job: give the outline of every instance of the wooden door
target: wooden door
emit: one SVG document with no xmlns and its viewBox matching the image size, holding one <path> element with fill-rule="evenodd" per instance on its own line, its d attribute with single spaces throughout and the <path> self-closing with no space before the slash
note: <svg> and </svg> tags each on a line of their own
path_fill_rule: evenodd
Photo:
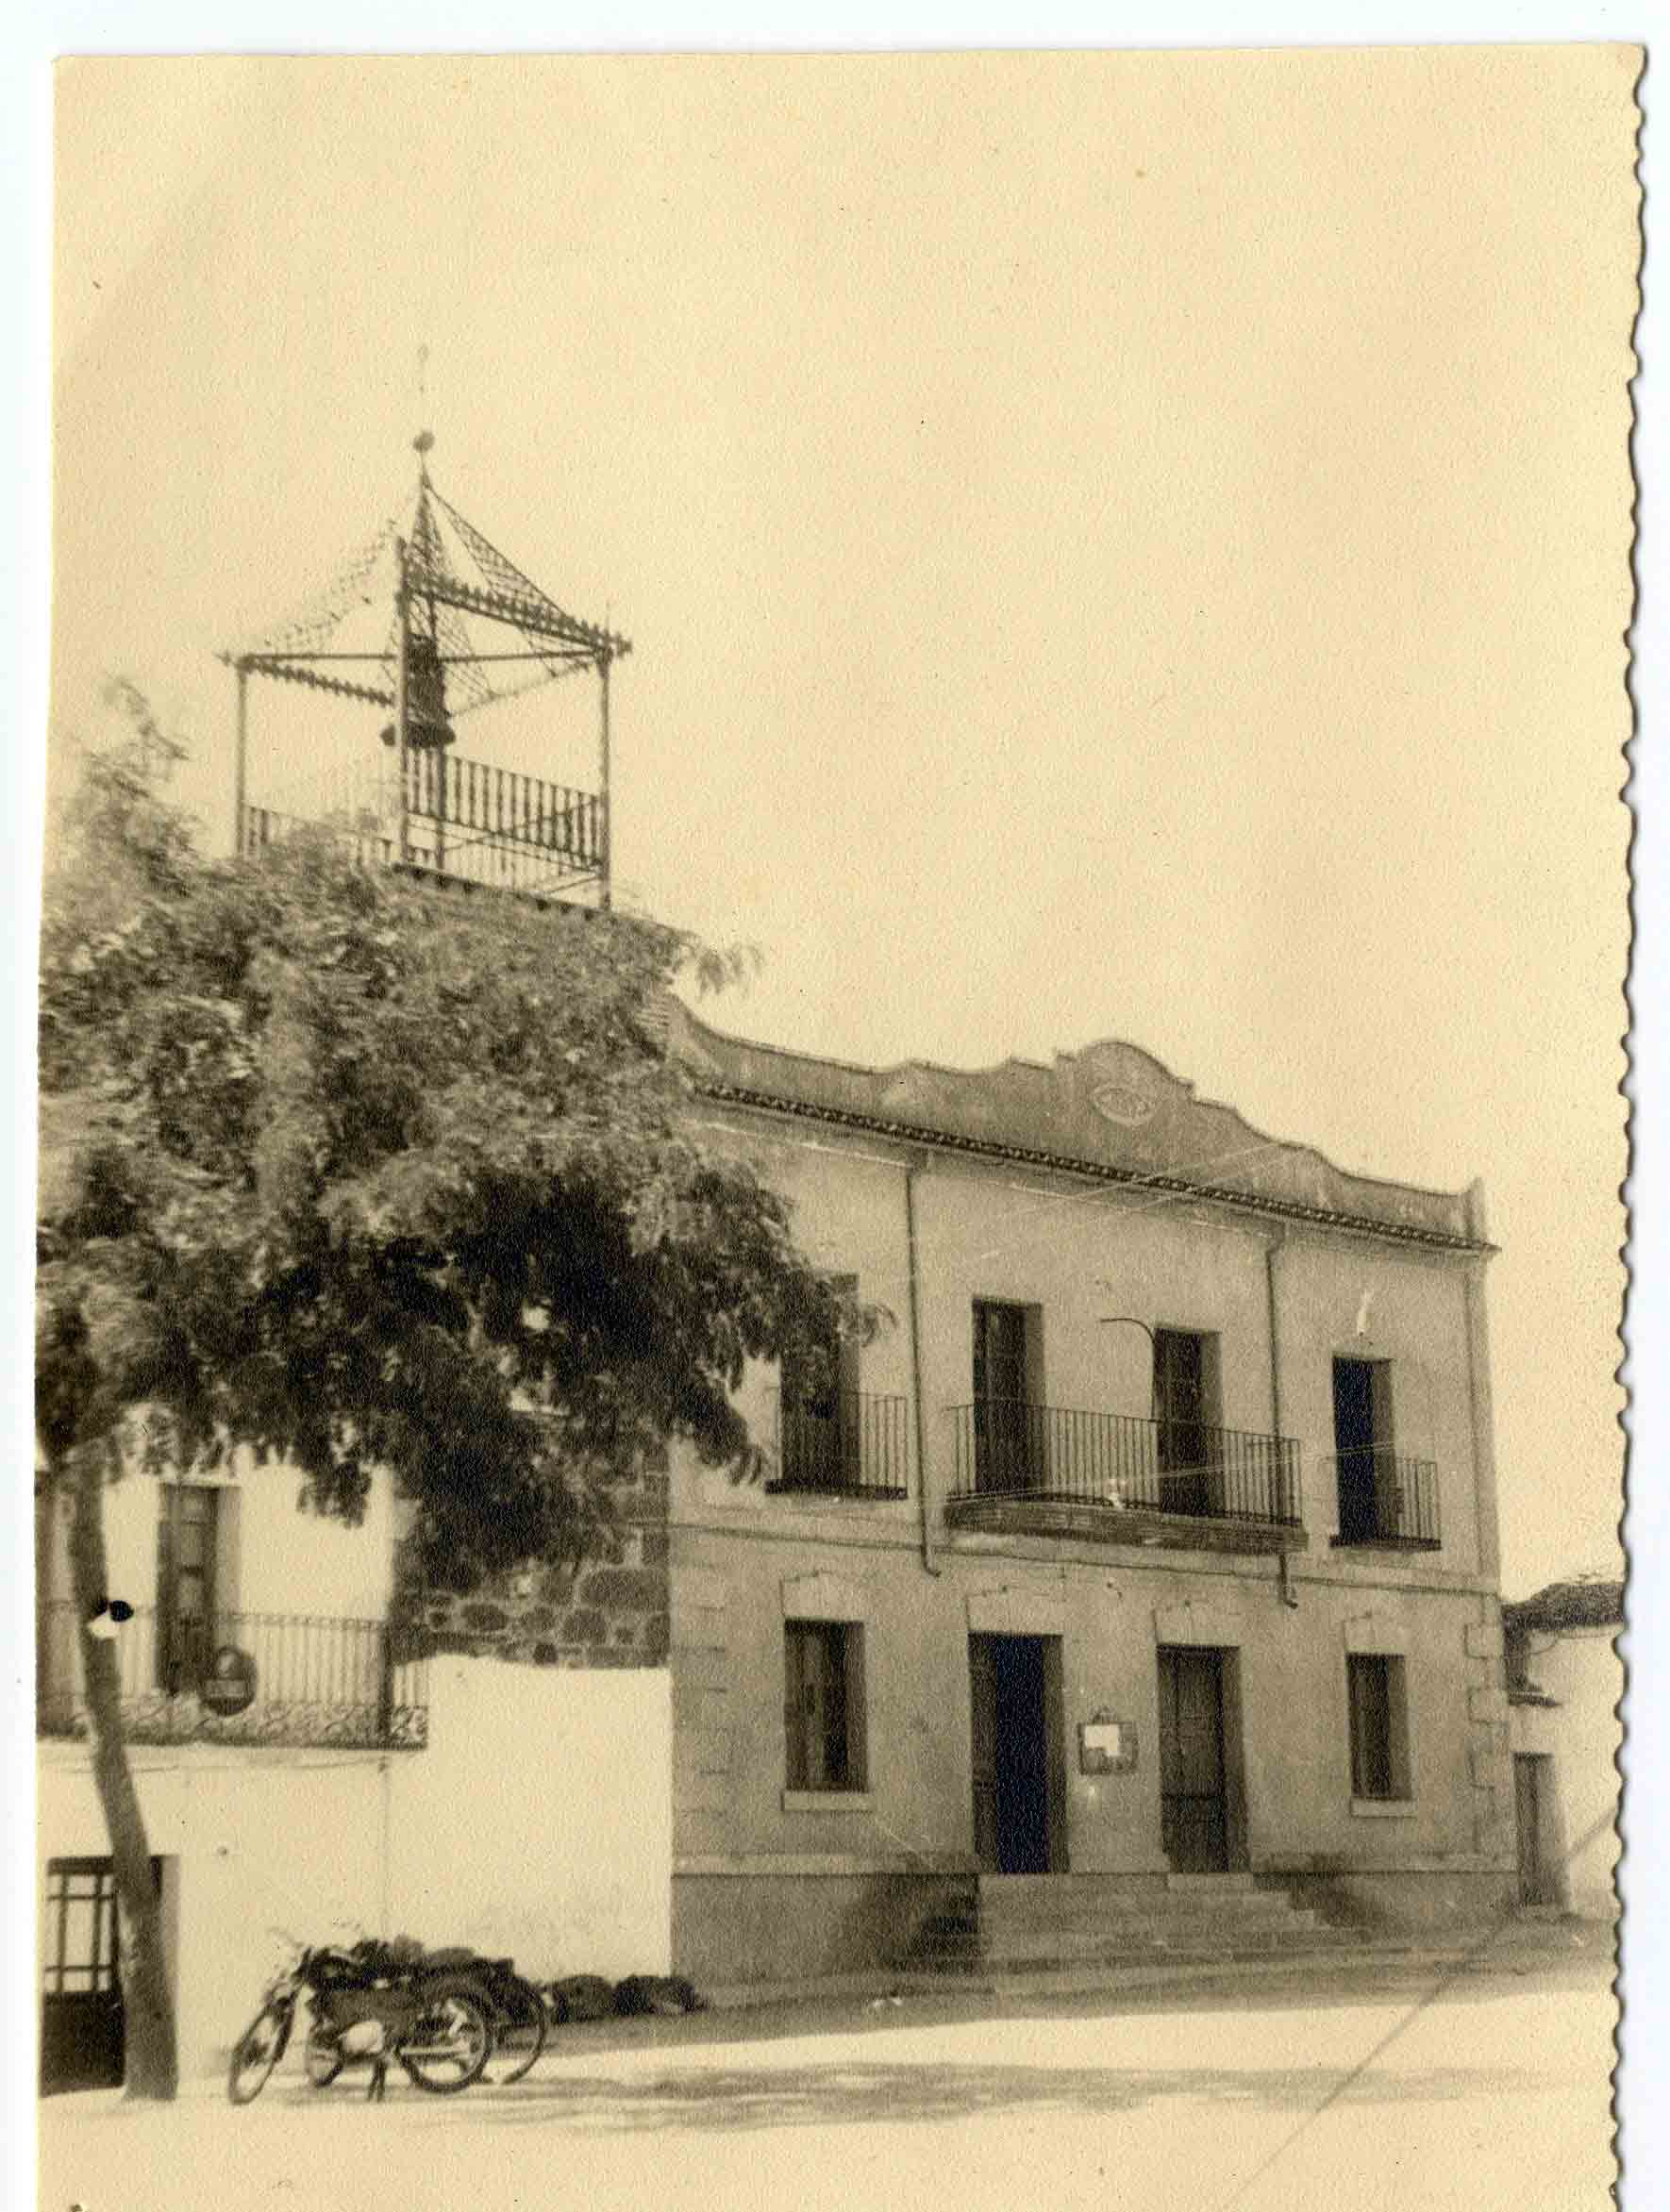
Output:
<svg viewBox="0 0 1670 2212">
<path fill-rule="evenodd" d="M 1214 1649 L 1163 1647 L 1159 1652 L 1159 1727 L 1163 1850 L 1174 1871 L 1182 1872 L 1224 1871 L 1229 1863 L 1224 1734 L 1222 1654 Z"/>
<path fill-rule="evenodd" d="M 125 2017 L 119 1968 L 120 1924 L 112 1862 L 107 1858 L 54 1858 L 47 1865 L 46 1917 L 42 1951 L 42 1983 L 40 2082 L 42 2094 L 121 2086 L 125 2070 Z M 152 1859 L 152 1881 L 160 1888 L 161 1861 Z"/>
<path fill-rule="evenodd" d="M 991 1301 L 974 1302 L 975 1478 L 977 1489 L 1002 1492 L 1031 1488 L 1033 1463 L 1027 1353 L 1027 1312 L 1025 1306 Z"/>
<path fill-rule="evenodd" d="M 1163 1510 L 1199 1516 L 1209 1505 L 1209 1451 L 1205 1341 L 1197 1333 L 1160 1328 L 1155 1335 L 1157 1436 L 1161 1505 Z"/>
<path fill-rule="evenodd" d="M 1548 1755 L 1513 1755 L 1519 1895 L 1521 1903 L 1529 1905 L 1563 1904 L 1564 1886 L 1558 1855 L 1550 1853 L 1548 1845 L 1555 1814 L 1553 1796 L 1553 1760 Z"/>
</svg>

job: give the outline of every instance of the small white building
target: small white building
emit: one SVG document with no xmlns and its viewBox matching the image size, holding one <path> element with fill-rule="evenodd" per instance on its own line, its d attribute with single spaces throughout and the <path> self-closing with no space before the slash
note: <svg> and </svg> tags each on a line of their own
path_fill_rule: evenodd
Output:
<svg viewBox="0 0 1670 2212">
<path fill-rule="evenodd" d="M 1612 1918 L 1617 1911 L 1615 1871 L 1619 1855 L 1617 1822 L 1621 1788 L 1616 1757 L 1623 1740 L 1619 1711 L 1625 1673 L 1615 1644 L 1623 1627 L 1623 1584 L 1586 1578 L 1551 1584 L 1526 1600 L 1503 1605 L 1519 1860 L 1520 1900 L 1526 1905 L 1561 1907 L 1588 1918 Z"/>
<path fill-rule="evenodd" d="M 386 1483 L 354 1529 L 298 1508 L 294 1472 L 242 1463 L 222 1476 L 185 1482 L 129 1472 L 108 1494 L 110 1593 L 134 1608 L 117 1634 L 125 1731 L 160 1894 L 185 2072 L 217 2067 L 252 2013 L 278 1949 L 275 1928 L 318 1942 L 339 1926 L 511 1955 L 528 1974 L 665 1972 L 671 1958 L 671 1697 L 662 1632 L 600 1603 L 582 1576 L 568 1612 L 547 1606 L 538 1647 L 480 1632 L 494 1609 L 448 1600 L 416 1610 L 392 1606 L 398 1526 Z M 123 2024 L 110 1848 L 88 1755 L 77 1631 L 60 1522 L 38 1500 L 37 1687 L 42 2087 L 60 2089 L 122 2079 Z M 238 1709 L 218 1709 L 217 1661 L 229 1653 L 254 1692 Z"/>
</svg>

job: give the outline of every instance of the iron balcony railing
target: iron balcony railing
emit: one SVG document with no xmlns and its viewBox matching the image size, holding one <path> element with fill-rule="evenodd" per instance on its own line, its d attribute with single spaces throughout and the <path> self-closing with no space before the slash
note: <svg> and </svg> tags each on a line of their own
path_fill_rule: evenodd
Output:
<svg viewBox="0 0 1670 2212">
<path fill-rule="evenodd" d="M 1438 1549 L 1442 1544 L 1437 1465 L 1433 1462 L 1398 1455 L 1390 1446 L 1359 1447 L 1334 1455 L 1340 1522 L 1339 1545 L 1402 1544 L 1416 1548 Z"/>
<path fill-rule="evenodd" d="M 425 750 L 408 756 L 406 864 L 455 880 L 538 894 L 590 878 L 602 870 L 606 839 L 605 804 L 599 796 L 513 772 Z M 360 867 L 392 867 L 402 860 L 396 817 L 390 809 L 344 810 L 318 819 L 246 803 L 240 830 L 241 854 L 253 858 L 308 827 L 330 829 Z M 397 771 L 393 805 L 398 806 Z"/>
<path fill-rule="evenodd" d="M 780 1395 L 778 1412 L 778 1474 L 765 1486 L 772 1491 L 898 1498 L 908 1493 L 909 1442 L 909 1401 L 904 1397 L 842 1391 L 810 1403 Z"/>
<path fill-rule="evenodd" d="M 1297 1440 L 1203 1424 L 1039 1405 L 1015 1400 L 986 1399 L 952 1408 L 957 1434 L 953 1498 L 1013 1498 L 1211 1520 L 1300 1526 Z"/>
<path fill-rule="evenodd" d="M 427 1660 L 400 1655 L 397 1631 L 376 1620 L 224 1612 L 188 1619 L 143 1607 L 119 1627 L 115 1640 L 124 1734 L 135 1742 L 171 1743 L 193 1740 L 348 1748 L 420 1748 L 427 1741 Z M 38 1609 L 38 1734 L 55 1738 L 85 1737 L 88 1725 L 75 1605 L 60 1600 Z M 237 1682 L 241 1676 L 252 1693 L 240 1710 Z"/>
</svg>

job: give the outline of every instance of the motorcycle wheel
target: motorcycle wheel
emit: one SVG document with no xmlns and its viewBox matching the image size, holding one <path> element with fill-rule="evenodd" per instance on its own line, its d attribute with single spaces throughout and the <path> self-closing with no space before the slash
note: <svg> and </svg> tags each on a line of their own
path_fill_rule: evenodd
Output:
<svg viewBox="0 0 1670 2212">
<path fill-rule="evenodd" d="M 292 2016 L 284 2006 L 273 2003 L 265 2006 L 233 2047 L 228 2076 L 228 2098 L 233 2104 L 242 2105 L 252 2102 L 261 2091 L 283 2054 L 289 2038 Z"/>
<path fill-rule="evenodd" d="M 335 2032 L 323 2027 L 315 2027 L 309 2033 L 304 2052 L 304 2067 L 309 2085 L 318 2089 L 328 2087 L 341 2073 L 345 2060 Z"/>
<path fill-rule="evenodd" d="M 480 2076 L 493 2049 L 493 2032 L 487 2001 L 476 1984 L 451 1981 L 426 1991 L 422 2016 L 410 2035 L 401 2039 L 396 2054 L 414 2085 L 431 2094 L 459 2093 Z"/>
<path fill-rule="evenodd" d="M 509 1979 L 494 1991 L 498 2001 L 498 2018 L 495 2024 L 494 2057 L 509 2061 L 507 2070 L 497 2077 L 500 2087 L 522 2080 L 543 2053 L 546 2038 L 545 2010 L 537 1988 L 518 1976 Z"/>
</svg>

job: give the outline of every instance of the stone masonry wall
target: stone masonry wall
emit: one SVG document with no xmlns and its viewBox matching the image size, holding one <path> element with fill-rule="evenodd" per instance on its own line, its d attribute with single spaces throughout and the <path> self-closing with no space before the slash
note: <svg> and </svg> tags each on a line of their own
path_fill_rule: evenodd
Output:
<svg viewBox="0 0 1670 2212">
<path fill-rule="evenodd" d="M 537 1565 L 464 1595 L 419 1589 L 402 1576 L 395 1609 L 416 1650 L 498 1657 L 526 1665 L 576 1668 L 656 1668 L 667 1663 L 669 1598 L 666 1475 L 652 1474 L 615 1495 L 616 1522 L 579 1567 Z"/>
</svg>

